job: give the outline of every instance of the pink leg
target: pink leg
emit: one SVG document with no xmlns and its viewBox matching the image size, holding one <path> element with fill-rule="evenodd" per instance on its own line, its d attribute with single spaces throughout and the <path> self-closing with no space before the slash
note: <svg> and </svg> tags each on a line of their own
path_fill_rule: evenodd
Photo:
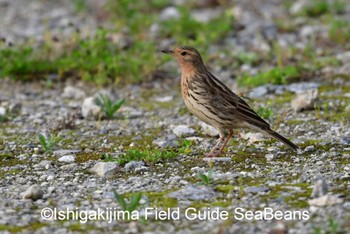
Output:
<svg viewBox="0 0 350 234">
<path fill-rule="evenodd" d="M 219 152 L 214 155 L 214 157 L 215 157 L 219 156 L 222 152 L 224 148 L 228 142 L 231 138 L 234 132 L 232 131 L 234 130 L 231 130 L 229 135 L 224 143 L 220 149 Z"/>
<path fill-rule="evenodd" d="M 219 139 L 218 139 L 216 144 L 208 154 L 205 155 L 208 157 L 210 157 L 214 156 L 214 153 L 217 148 L 222 141 L 224 140 L 224 136 L 222 135 L 220 135 Z"/>
</svg>

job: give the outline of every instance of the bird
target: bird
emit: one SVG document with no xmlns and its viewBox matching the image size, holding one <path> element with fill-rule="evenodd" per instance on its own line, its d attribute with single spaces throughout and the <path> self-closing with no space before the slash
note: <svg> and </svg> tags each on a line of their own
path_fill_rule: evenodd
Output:
<svg viewBox="0 0 350 234">
<path fill-rule="evenodd" d="M 249 129 L 267 133 L 274 138 L 280 141 L 295 151 L 300 152 L 300 148 L 288 139 L 271 129 L 270 125 L 251 108 L 248 103 L 236 94 L 228 87 L 208 70 L 204 63 L 200 54 L 195 48 L 188 46 L 182 46 L 172 49 L 161 50 L 164 54 L 169 54 L 176 58 L 181 67 L 181 91 L 184 102 L 187 107 L 192 114 L 204 122 L 214 127 L 219 133 L 219 137 L 216 144 L 206 156 L 209 157 L 216 157 L 220 155 L 233 135 L 235 130 L 241 128 Z M 222 144 L 221 148 L 217 151 L 220 144 Z"/>
</svg>

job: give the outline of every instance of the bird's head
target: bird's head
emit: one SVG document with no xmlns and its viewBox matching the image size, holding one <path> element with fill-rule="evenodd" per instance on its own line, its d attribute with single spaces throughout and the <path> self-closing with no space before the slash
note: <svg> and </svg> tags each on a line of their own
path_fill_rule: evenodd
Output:
<svg viewBox="0 0 350 234">
<path fill-rule="evenodd" d="M 203 64 L 202 58 L 201 57 L 199 53 L 195 48 L 187 46 L 181 46 L 183 47 L 178 47 L 172 50 L 162 50 L 163 53 L 169 54 L 174 56 L 178 61 L 181 65 L 182 67 L 187 66 L 202 66 Z"/>
</svg>

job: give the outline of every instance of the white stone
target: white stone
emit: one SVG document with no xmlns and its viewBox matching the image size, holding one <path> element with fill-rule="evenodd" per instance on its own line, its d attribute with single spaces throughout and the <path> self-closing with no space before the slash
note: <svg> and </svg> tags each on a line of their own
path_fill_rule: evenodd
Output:
<svg viewBox="0 0 350 234">
<path fill-rule="evenodd" d="M 201 130 L 202 128 L 202 133 L 209 136 L 218 136 L 219 134 L 217 130 L 212 126 L 209 125 L 204 122 L 200 122 Z"/>
<path fill-rule="evenodd" d="M 309 205 L 314 206 L 323 206 L 332 205 L 340 203 L 344 202 L 343 201 L 343 200 L 334 195 L 327 194 L 325 195 L 317 198 L 311 199 L 308 201 Z"/>
<path fill-rule="evenodd" d="M 317 89 L 313 89 L 302 93 L 297 94 L 295 98 L 291 101 L 291 105 L 294 111 L 296 112 L 300 112 L 304 110 L 311 109 L 314 107 L 314 104 L 318 97 L 318 91 Z"/>
<path fill-rule="evenodd" d="M 6 110 L 5 107 L 0 107 L 0 116 L 4 116 L 6 114 Z"/>
<path fill-rule="evenodd" d="M 244 133 L 242 132 L 240 135 L 243 139 L 248 140 L 248 144 L 253 144 L 253 143 L 261 141 L 265 139 L 264 136 L 264 134 L 259 132 L 254 133 L 250 132 Z"/>
<path fill-rule="evenodd" d="M 35 201 L 42 198 L 44 194 L 44 193 L 39 185 L 36 184 L 31 186 L 23 193 L 23 199 L 30 199 L 34 201 Z"/>
<path fill-rule="evenodd" d="M 172 129 L 172 130 L 175 135 L 179 137 L 180 136 L 189 136 L 194 134 L 195 132 L 195 130 L 186 125 L 178 125 L 176 126 Z"/>
<path fill-rule="evenodd" d="M 61 157 L 57 160 L 60 162 L 69 163 L 71 163 L 75 161 L 75 155 L 66 155 Z"/>
<path fill-rule="evenodd" d="M 172 6 L 165 8 L 160 14 L 160 20 L 163 21 L 169 20 L 172 19 L 179 19 L 180 17 L 180 13 L 178 11 L 176 7 L 173 7 Z"/>
<path fill-rule="evenodd" d="M 111 176 L 112 175 L 116 174 L 118 166 L 119 165 L 115 162 L 99 162 L 93 166 L 90 170 L 92 172 L 96 174 L 101 177 Z"/>
<path fill-rule="evenodd" d="M 102 112 L 102 108 L 95 103 L 95 98 L 93 97 L 89 97 L 85 99 L 82 105 L 82 114 L 85 119 L 97 119 L 101 116 Z"/>
</svg>

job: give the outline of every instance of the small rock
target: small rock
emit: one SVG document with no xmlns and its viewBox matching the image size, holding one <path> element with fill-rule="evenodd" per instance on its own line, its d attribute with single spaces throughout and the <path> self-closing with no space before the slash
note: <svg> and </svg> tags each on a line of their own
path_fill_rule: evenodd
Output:
<svg viewBox="0 0 350 234">
<path fill-rule="evenodd" d="M 23 199 L 30 199 L 34 201 L 35 201 L 42 198 L 44 194 L 43 190 L 41 188 L 39 185 L 36 184 L 31 186 L 24 192 L 23 197 Z"/>
<path fill-rule="evenodd" d="M 296 112 L 300 112 L 304 110 L 312 109 L 314 106 L 314 104 L 318 97 L 318 90 L 316 89 L 312 89 L 314 90 L 309 90 L 305 92 L 297 94 L 297 96 L 291 101 L 291 105 L 294 111 Z"/>
<path fill-rule="evenodd" d="M 57 150 L 53 152 L 53 155 L 56 156 L 60 157 L 66 155 L 75 154 L 81 152 L 81 150 L 72 150 L 60 149 L 62 150 Z"/>
<path fill-rule="evenodd" d="M 327 184 L 323 178 L 321 177 L 320 177 L 316 179 L 314 187 L 312 193 L 311 197 L 314 198 L 318 198 L 323 196 L 327 194 L 328 188 Z"/>
<path fill-rule="evenodd" d="M 315 150 L 315 146 L 314 145 L 310 145 L 306 147 L 305 147 L 304 151 L 307 152 L 311 152 Z"/>
<path fill-rule="evenodd" d="M 266 154 L 265 157 L 268 161 L 270 161 L 274 160 L 275 156 L 274 154 Z"/>
<path fill-rule="evenodd" d="M 69 163 L 71 163 L 75 161 L 75 157 L 77 156 L 74 155 L 65 155 L 61 157 L 57 160 L 60 162 Z"/>
<path fill-rule="evenodd" d="M 258 132 L 256 133 L 249 132 L 247 133 L 243 133 L 243 131 L 240 135 L 243 139 L 248 140 L 248 144 L 252 144 L 256 142 L 258 142 L 264 140 L 264 136 L 263 133 Z"/>
<path fill-rule="evenodd" d="M 203 134 L 207 135 L 208 136 L 218 136 L 219 134 L 218 132 L 214 127 L 207 124 L 203 122 L 200 122 L 200 125 L 202 129 Z"/>
<path fill-rule="evenodd" d="M 142 161 L 131 161 L 127 163 L 126 163 L 124 167 L 124 169 L 128 172 L 134 170 L 135 170 L 144 166 L 144 162 Z"/>
<path fill-rule="evenodd" d="M 309 205 L 316 206 L 323 206 L 332 205 L 340 203 L 344 202 L 343 201 L 343 200 L 334 195 L 327 194 L 325 195 L 317 198 L 311 199 L 308 201 Z"/>
<path fill-rule="evenodd" d="M 105 177 L 110 176 L 116 174 L 118 166 L 119 165 L 115 162 L 99 162 L 93 166 L 90 170 L 92 172 L 96 174 L 101 177 Z"/>
<path fill-rule="evenodd" d="M 6 111 L 5 107 L 1 107 L 0 105 L 0 116 L 2 116 L 6 115 Z"/>
<path fill-rule="evenodd" d="M 172 130 L 175 135 L 179 137 L 182 136 L 186 136 L 184 137 L 192 135 L 195 133 L 195 130 L 191 128 L 186 125 L 179 125 L 175 126 Z"/>
<path fill-rule="evenodd" d="M 96 120 L 97 119 L 102 115 L 102 111 L 101 107 L 96 104 L 95 102 L 95 98 L 93 97 L 89 97 L 85 99 L 82 105 L 82 114 L 85 119 L 92 119 Z"/>
<path fill-rule="evenodd" d="M 244 192 L 249 193 L 258 193 L 267 192 L 271 189 L 269 187 L 262 185 L 264 186 L 252 186 L 246 187 L 244 188 Z"/>
<path fill-rule="evenodd" d="M 267 85 L 262 85 L 264 86 L 259 86 L 255 88 L 249 92 L 249 97 L 254 98 L 258 98 L 263 96 L 269 93 L 269 90 Z"/>
<path fill-rule="evenodd" d="M 62 97 L 72 99 L 81 99 L 85 97 L 86 95 L 84 91 L 78 88 L 71 86 L 66 86 L 64 89 L 62 96 Z"/>
<path fill-rule="evenodd" d="M 169 147 L 175 147 L 179 145 L 178 139 L 176 135 L 174 134 L 170 134 L 163 137 L 159 138 L 152 141 L 153 144 L 162 148 Z"/>
<path fill-rule="evenodd" d="M 232 158 L 228 157 L 205 157 L 201 160 L 208 162 L 228 162 L 232 161 Z"/>
<path fill-rule="evenodd" d="M 171 7 L 167 7 L 160 13 L 160 17 L 159 17 L 161 21 L 164 21 L 172 19 L 178 19 L 180 18 L 180 14 L 176 7 L 170 6 Z"/>
<path fill-rule="evenodd" d="M 293 15 L 301 13 L 307 6 L 308 5 L 308 1 L 306 0 L 297 0 L 299 1 L 295 1 L 290 8 L 290 13 Z"/>
<path fill-rule="evenodd" d="M 171 102 L 173 100 L 173 96 L 163 96 L 161 97 L 156 97 L 155 100 L 157 102 L 165 103 L 166 102 Z"/>
<path fill-rule="evenodd" d="M 199 186 L 189 185 L 177 191 L 168 194 L 168 197 L 175 198 L 179 200 L 203 200 L 212 199 L 216 197 L 217 195 L 213 188 L 206 186 Z"/>
</svg>

